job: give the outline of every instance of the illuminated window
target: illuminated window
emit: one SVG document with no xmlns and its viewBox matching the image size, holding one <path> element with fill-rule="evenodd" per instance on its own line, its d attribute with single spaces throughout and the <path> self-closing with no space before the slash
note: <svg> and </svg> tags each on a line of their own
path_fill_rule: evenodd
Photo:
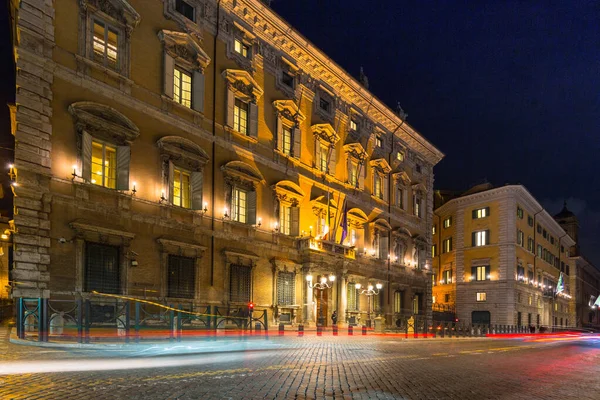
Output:
<svg viewBox="0 0 600 400">
<path fill-rule="evenodd" d="M 448 238 L 443 241 L 443 252 L 446 253 L 451 252 L 452 250 L 452 237 Z"/>
<path fill-rule="evenodd" d="M 486 292 L 477 292 L 476 297 L 476 299 L 478 302 L 482 302 L 487 300 Z"/>
<path fill-rule="evenodd" d="M 383 177 L 377 173 L 375 173 L 373 179 L 374 179 L 373 188 L 373 193 L 375 197 L 382 199 L 383 197 L 383 188 L 382 190 L 383 182 Z"/>
<path fill-rule="evenodd" d="M 194 16 L 195 12 L 194 11 L 194 7 L 187 3 L 186 1 L 182 0 L 176 0 L 175 4 L 175 8 L 177 12 L 178 12 L 190 20 L 193 21 L 195 20 Z"/>
<path fill-rule="evenodd" d="M 249 52 L 249 46 L 244 43 L 238 39 L 235 39 L 234 44 L 234 48 L 235 52 L 243 56 L 243 57 L 248 58 Z"/>
<path fill-rule="evenodd" d="M 350 122 L 350 130 L 355 131 L 357 130 L 357 125 L 355 121 L 351 119 Z"/>
<path fill-rule="evenodd" d="M 471 268 L 471 272 L 474 280 L 477 281 L 485 281 L 490 279 L 490 266 L 477 266 Z"/>
<path fill-rule="evenodd" d="M 186 107 L 191 108 L 192 79 L 191 75 L 184 71 L 176 67 L 174 69 L 174 85 L 173 100 L 181 104 Z"/>
<path fill-rule="evenodd" d="M 380 148 L 383 147 L 383 140 L 381 136 L 376 136 L 375 141 L 375 146 Z"/>
<path fill-rule="evenodd" d="M 103 22 L 94 19 L 93 28 L 93 48 L 94 60 L 112 69 L 117 69 L 118 65 L 118 45 L 119 35 L 117 31 Z"/>
<path fill-rule="evenodd" d="M 436 302 L 436 296 L 432 296 L 432 304 L 435 304 Z"/>
<path fill-rule="evenodd" d="M 232 220 L 242 223 L 246 223 L 247 219 L 247 192 L 239 188 L 235 188 L 233 191 L 232 214 Z"/>
<path fill-rule="evenodd" d="M 185 208 L 191 208 L 190 191 L 190 174 L 186 171 L 178 169 L 173 169 L 173 204 Z"/>
<path fill-rule="evenodd" d="M 396 155 L 398 161 L 404 161 L 404 153 L 400 151 L 398 151 Z"/>
<path fill-rule="evenodd" d="M 91 178 L 91 183 L 100 186 L 113 189 L 116 188 L 116 147 L 101 142 L 95 141 L 92 141 Z"/>
<path fill-rule="evenodd" d="M 519 207 L 517 207 L 517 216 L 519 219 L 523 219 L 524 215 L 523 209 Z"/>
<path fill-rule="evenodd" d="M 329 146 L 324 143 L 320 143 L 319 146 L 320 155 L 319 156 L 319 161 L 320 161 L 318 166 L 319 170 L 323 172 L 327 172 L 328 168 L 329 150 Z"/>
<path fill-rule="evenodd" d="M 486 231 L 477 231 L 472 233 L 472 245 L 473 247 L 489 245 L 490 241 L 490 237 L 489 230 L 484 230 Z"/>
<path fill-rule="evenodd" d="M 291 156 L 292 142 L 292 129 L 288 127 L 284 126 L 282 130 L 282 152 L 286 155 Z"/>
<path fill-rule="evenodd" d="M 432 234 L 435 235 L 436 233 L 436 225 L 433 225 L 432 228 Z"/>
<path fill-rule="evenodd" d="M 435 257 L 437 254 L 437 245 L 432 245 L 432 257 Z"/>
<path fill-rule="evenodd" d="M 234 120 L 233 129 L 245 135 L 249 134 L 248 133 L 248 104 L 236 98 L 234 106 Z"/>
<path fill-rule="evenodd" d="M 530 305 L 531 306 L 533 302 L 533 300 L 532 295 L 529 295 L 528 298 L 528 305 Z"/>
<path fill-rule="evenodd" d="M 356 311 L 359 310 L 359 293 L 357 289 L 356 288 L 356 283 L 352 282 L 350 282 L 347 286 L 347 309 L 352 311 Z"/>
<path fill-rule="evenodd" d="M 288 235 L 290 234 L 291 222 L 291 207 L 282 205 L 280 207 L 280 232 L 283 234 Z"/>
<path fill-rule="evenodd" d="M 443 275 L 442 284 L 448 284 L 452 283 L 452 270 L 447 270 L 443 272 Z"/>
<path fill-rule="evenodd" d="M 436 286 L 437 284 L 437 278 L 436 280 L 437 275 L 436 274 L 432 274 L 432 286 Z"/>
<path fill-rule="evenodd" d="M 450 217 L 446 218 L 443 222 L 444 229 L 445 228 L 449 228 L 452 224 L 452 219 L 453 218 Z"/>
<path fill-rule="evenodd" d="M 485 208 L 476 209 L 472 211 L 472 218 L 474 219 L 478 219 L 488 217 L 490 212 L 489 207 L 483 207 Z"/>
<path fill-rule="evenodd" d="M 521 246 L 524 246 L 524 232 L 520 230 L 518 230 L 517 233 L 517 244 Z"/>
<path fill-rule="evenodd" d="M 350 170 L 349 171 L 349 184 L 353 186 L 353 187 L 357 187 L 358 185 L 358 165 L 355 163 L 351 162 L 349 166 Z"/>
<path fill-rule="evenodd" d="M 403 292 L 401 291 L 395 291 L 394 294 L 394 313 L 400 313 L 402 312 L 403 304 Z"/>
</svg>

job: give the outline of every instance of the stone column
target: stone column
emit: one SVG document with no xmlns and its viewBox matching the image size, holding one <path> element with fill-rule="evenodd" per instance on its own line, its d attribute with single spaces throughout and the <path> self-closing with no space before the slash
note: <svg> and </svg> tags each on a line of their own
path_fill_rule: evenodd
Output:
<svg viewBox="0 0 600 400">
<path fill-rule="evenodd" d="M 346 321 L 347 315 L 346 317 L 347 301 L 347 281 L 348 279 L 346 274 L 343 274 L 340 278 L 338 284 L 338 289 L 340 294 L 339 298 L 338 311 L 338 326 L 346 326 Z"/>
</svg>

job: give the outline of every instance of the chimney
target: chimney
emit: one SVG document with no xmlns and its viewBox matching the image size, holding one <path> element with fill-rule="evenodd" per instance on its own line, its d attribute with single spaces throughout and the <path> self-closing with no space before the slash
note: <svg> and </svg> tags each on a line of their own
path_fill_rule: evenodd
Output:
<svg viewBox="0 0 600 400">
<path fill-rule="evenodd" d="M 365 89 L 369 89 L 369 84 L 367 76 L 364 73 L 363 67 L 361 65 L 360 70 L 359 78 L 359 82 Z"/>
</svg>

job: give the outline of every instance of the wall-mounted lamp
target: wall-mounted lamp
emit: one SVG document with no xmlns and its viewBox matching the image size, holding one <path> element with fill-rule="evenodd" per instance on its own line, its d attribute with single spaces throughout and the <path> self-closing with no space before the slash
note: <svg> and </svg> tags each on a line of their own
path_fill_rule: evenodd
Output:
<svg viewBox="0 0 600 400">
<path fill-rule="evenodd" d="M 207 205 L 208 205 L 206 201 L 205 203 L 204 201 L 203 206 L 202 212 L 204 216 L 206 214 L 208 210 Z"/>
<path fill-rule="evenodd" d="M 310 231 L 309 232 L 309 236 L 313 237 L 312 236 L 312 234 L 313 226 L 309 226 Z"/>
<path fill-rule="evenodd" d="M 77 165 L 75 164 L 72 166 L 73 170 L 71 176 L 72 174 L 72 181 L 76 180 L 74 179 L 80 176 L 77 173 Z"/>
<path fill-rule="evenodd" d="M 279 226 L 278 222 L 275 222 L 274 225 L 273 230 L 275 233 L 279 232 Z"/>
<path fill-rule="evenodd" d="M 228 208 L 226 207 L 224 207 L 223 212 L 223 219 L 229 219 Z"/>
<path fill-rule="evenodd" d="M 161 203 L 161 204 L 167 201 L 166 200 L 164 189 L 162 192 L 161 190 L 161 195 L 159 203 Z"/>
<path fill-rule="evenodd" d="M 136 187 L 137 183 L 137 182 L 134 181 L 133 183 L 132 192 L 132 196 L 135 196 L 137 191 Z"/>
<path fill-rule="evenodd" d="M 261 227 L 262 225 L 262 218 L 259 217 L 257 220 L 257 227 Z"/>
<path fill-rule="evenodd" d="M 11 180 L 15 180 L 16 178 L 16 173 L 15 169 L 14 164 L 13 165 L 12 163 L 8 165 L 9 171 L 9 173 L 8 174 Z"/>
</svg>

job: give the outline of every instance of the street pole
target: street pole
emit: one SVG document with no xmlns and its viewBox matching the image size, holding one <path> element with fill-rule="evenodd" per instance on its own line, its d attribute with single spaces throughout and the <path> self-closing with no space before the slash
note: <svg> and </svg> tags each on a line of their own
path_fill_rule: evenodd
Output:
<svg viewBox="0 0 600 400">
<path fill-rule="evenodd" d="M 323 298 L 323 289 L 322 289 L 318 292 L 320 292 L 320 299 L 319 310 L 318 323 L 321 325 L 323 325 L 322 316 Z"/>
</svg>

